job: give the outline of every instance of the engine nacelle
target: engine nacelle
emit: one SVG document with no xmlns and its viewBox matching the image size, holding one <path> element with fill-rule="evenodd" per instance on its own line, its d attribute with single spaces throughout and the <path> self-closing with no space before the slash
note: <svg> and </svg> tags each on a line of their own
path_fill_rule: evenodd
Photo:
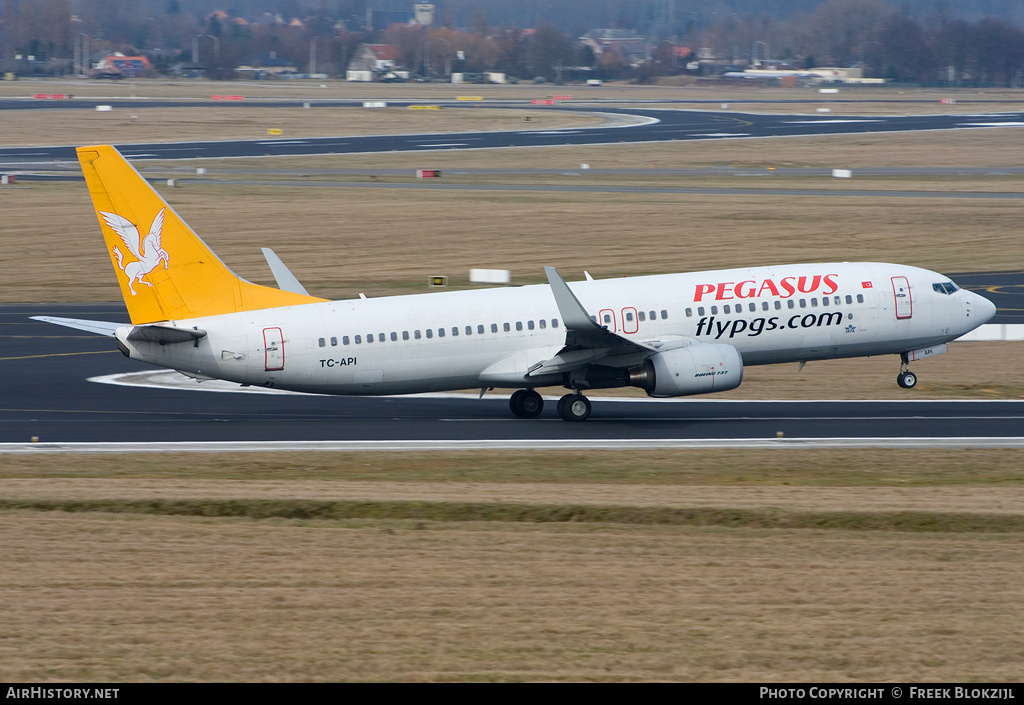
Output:
<svg viewBox="0 0 1024 705">
<path fill-rule="evenodd" d="M 738 387 L 742 381 L 743 367 L 741 356 L 735 347 L 727 345 L 698 343 L 657 354 L 647 359 L 644 364 L 630 369 L 628 373 L 628 384 L 642 388 L 652 397 L 671 397 L 725 391 Z"/>
</svg>

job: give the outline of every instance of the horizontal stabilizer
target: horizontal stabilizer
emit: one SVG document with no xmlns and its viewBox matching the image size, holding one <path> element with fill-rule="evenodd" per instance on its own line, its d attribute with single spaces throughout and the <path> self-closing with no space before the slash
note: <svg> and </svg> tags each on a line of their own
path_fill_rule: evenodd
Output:
<svg viewBox="0 0 1024 705">
<path fill-rule="evenodd" d="M 144 326 L 135 326 L 127 336 L 127 340 L 165 344 L 170 344 L 186 342 L 193 342 L 207 335 L 206 331 L 198 329 L 188 329 L 157 325 L 146 325 Z"/>
<path fill-rule="evenodd" d="M 34 316 L 30 319 L 85 331 L 106 336 L 113 337 L 117 328 L 128 325 L 124 323 L 65 318 L 42 316 Z"/>
<path fill-rule="evenodd" d="M 260 248 L 267 262 L 278 285 L 281 290 L 308 296 L 308 292 L 304 287 L 271 248 Z"/>
</svg>

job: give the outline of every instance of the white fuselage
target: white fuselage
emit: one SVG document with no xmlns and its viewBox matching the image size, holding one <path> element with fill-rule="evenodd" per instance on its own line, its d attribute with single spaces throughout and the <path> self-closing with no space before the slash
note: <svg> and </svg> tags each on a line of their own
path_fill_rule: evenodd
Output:
<svg viewBox="0 0 1024 705">
<path fill-rule="evenodd" d="M 531 366 L 557 355 L 567 336 L 550 286 L 530 286 L 339 301 L 251 311 L 170 323 L 175 327 L 203 329 L 208 334 L 193 343 L 161 344 L 126 340 L 130 327 L 119 329 L 117 336 L 134 358 L 196 376 L 301 391 L 335 394 L 398 394 L 481 387 L 530 387 L 561 383 L 561 376 L 526 377 Z M 988 300 L 950 285 L 946 276 L 918 268 L 876 262 L 788 265 L 576 282 L 569 286 L 587 312 L 614 333 L 642 344 L 684 339 L 735 346 L 746 365 L 917 351 L 953 340 L 990 319 L 996 310 Z"/>
</svg>

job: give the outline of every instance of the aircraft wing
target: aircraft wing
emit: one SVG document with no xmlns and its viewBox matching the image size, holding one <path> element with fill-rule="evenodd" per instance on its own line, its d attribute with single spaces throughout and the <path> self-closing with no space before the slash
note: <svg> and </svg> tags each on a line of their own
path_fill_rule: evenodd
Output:
<svg viewBox="0 0 1024 705">
<path fill-rule="evenodd" d="M 110 337 L 114 337 L 116 329 L 131 324 L 78 319 L 65 318 L 42 316 L 32 316 L 31 319 L 63 326 Z"/>
<path fill-rule="evenodd" d="M 630 340 L 610 331 L 593 320 L 554 267 L 545 267 L 550 287 L 566 329 L 566 339 L 564 347 L 552 358 L 534 366 L 528 372 L 529 376 L 565 372 L 606 357 L 619 357 L 633 355 L 645 356 L 655 352 L 655 348 L 643 343 Z"/>
</svg>

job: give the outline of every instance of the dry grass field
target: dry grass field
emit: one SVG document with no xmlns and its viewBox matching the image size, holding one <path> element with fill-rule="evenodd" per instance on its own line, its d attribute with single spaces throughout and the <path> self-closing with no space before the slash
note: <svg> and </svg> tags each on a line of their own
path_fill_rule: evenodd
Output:
<svg viewBox="0 0 1024 705">
<path fill-rule="evenodd" d="M 795 451 L 640 452 L 636 453 L 484 453 L 241 455 L 85 456 L 71 468 L 41 457 L 4 459 L 0 505 L 0 593 L 7 610 L 0 674 L 4 681 L 538 681 L 1019 681 L 1024 674 L 1019 589 L 1024 563 L 1020 453 L 1011 451 Z"/>
<path fill-rule="evenodd" d="M 7 455 L 0 458 L 0 594 L 0 681 L 805 681 L 1017 682 L 1024 678 L 1024 616 L 1018 588 L 1024 579 L 1024 452 L 1012 450 L 778 450 L 277 454 Z M 585 162 L 595 168 L 959 166 L 1020 166 L 1019 130 L 490 151 L 138 164 L 146 174 L 181 175 L 204 165 L 212 178 L 158 189 L 239 275 L 273 284 L 258 247 L 271 245 L 313 293 L 331 297 L 424 292 L 427 275 L 447 274 L 454 287 L 466 287 L 469 267 L 511 268 L 515 284 L 540 282 L 544 264 L 558 265 L 568 278 L 616 276 L 792 261 L 894 260 L 948 272 L 1024 268 L 1018 201 L 996 199 L 586 193 L 553 190 L 481 191 L 315 188 L 230 184 L 248 169 L 445 169 L 444 184 L 482 180 L 455 171 L 485 167 L 566 169 L 565 176 L 491 176 L 488 183 L 770 186 L 774 188 L 1020 191 L 1021 178 L 963 176 L 878 179 L 600 177 L 568 175 Z M 0 190 L 0 301 L 111 301 L 119 295 L 83 184 L 28 183 Z M 878 358 L 749 369 L 733 398 L 1020 398 L 1024 377 L 1012 343 L 963 343 L 917 367 L 922 381 L 914 391 L 895 388 L 896 362 Z M 657 98 L 677 89 L 604 88 L 599 96 Z M 290 99 L 309 96 L 309 86 L 270 84 L 258 90 Z M 42 145 L 81 128 L 70 125 L 24 138 Z M 169 109 L 146 112 L 155 125 L 189 120 Z M 74 92 L 130 91 L 130 85 L 93 82 Z M 263 130 L 261 113 L 242 112 L 241 130 Z M 422 116 L 388 111 L 400 132 Z M 160 85 L 150 91 L 180 97 L 196 86 Z M 30 93 L 27 83 L 0 84 L 0 96 Z M 403 95 L 411 86 L 374 86 L 381 98 Z M 330 83 L 323 94 L 357 96 L 353 86 Z M 484 87 L 498 96 L 541 87 Z M 759 97 L 763 88 L 720 98 Z M 311 174 L 306 181 L 352 178 Z"/>
<path fill-rule="evenodd" d="M 307 81 L 240 81 L 228 82 L 166 79 L 111 81 L 68 79 L 64 80 L 21 80 L 14 82 L 0 82 L 0 98 L 29 98 L 37 93 L 68 94 L 76 98 L 101 99 L 209 99 L 211 95 L 241 95 L 248 99 L 293 101 L 368 100 L 402 100 L 431 101 L 454 100 L 460 97 L 477 97 L 487 100 L 533 100 L 569 95 L 571 102 L 596 102 L 616 104 L 622 101 L 639 102 L 683 101 L 706 102 L 708 108 L 719 109 L 724 102 L 732 109 L 800 112 L 791 101 L 810 101 L 810 113 L 820 106 L 847 113 L 868 114 L 884 112 L 891 114 L 950 113 L 1014 111 L 1024 108 L 1024 94 L 1018 89 L 926 89 L 862 86 L 841 86 L 838 94 L 821 94 L 818 86 L 790 89 L 743 84 L 725 86 L 703 83 L 684 85 L 635 85 L 613 82 L 601 86 L 534 84 L 478 85 L 377 83 L 371 84 L 349 83 L 341 80 Z M 954 103 L 941 103 L 945 99 L 953 99 Z"/>
<path fill-rule="evenodd" d="M 244 139 L 284 140 L 304 137 L 406 133 L 443 133 L 469 131 L 560 129 L 599 124 L 602 118 L 574 113 L 545 113 L 528 109 L 487 111 L 455 108 L 416 110 L 403 107 L 365 108 L 319 107 L 306 109 L 299 107 L 246 108 L 238 105 L 203 107 L 122 108 L 116 105 L 110 113 L 80 110 L 21 110 L 5 112 L 2 145 L 7 146 L 70 144 L 74 145 L 165 141 Z M 45 121 L 47 132 L 41 136 L 38 124 Z M 270 135 L 270 129 L 281 130 L 281 135 Z"/>
</svg>

